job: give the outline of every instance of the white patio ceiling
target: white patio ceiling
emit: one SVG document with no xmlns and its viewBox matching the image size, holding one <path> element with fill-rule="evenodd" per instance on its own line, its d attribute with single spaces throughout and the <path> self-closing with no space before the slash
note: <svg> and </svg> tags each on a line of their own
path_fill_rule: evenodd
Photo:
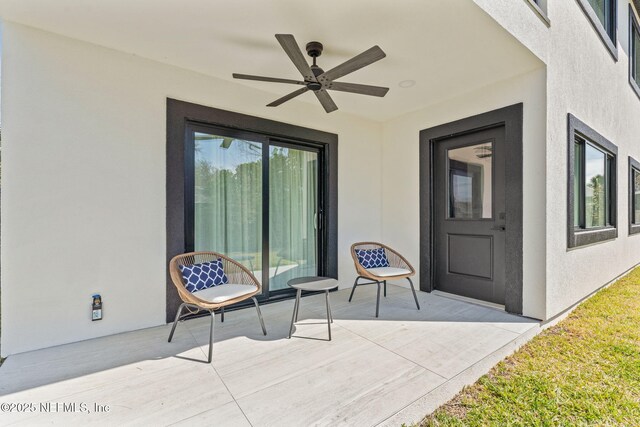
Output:
<svg viewBox="0 0 640 427">
<path fill-rule="evenodd" d="M 0 15 L 5 19 L 231 81 L 232 72 L 298 79 L 297 71 L 274 38 L 275 33 L 292 33 L 303 49 L 307 41 L 318 40 L 326 46 L 318 65 L 327 70 L 378 43 L 388 57 L 339 81 L 387 86 L 392 89 L 384 99 L 337 92 L 331 92 L 340 110 L 378 121 L 384 121 L 455 96 L 540 67 L 541 62 L 479 8 L 472 0 L 409 0 L 392 2 L 387 0 L 327 0 L 322 3 L 284 0 L 245 0 L 223 1 L 199 0 L 19 0 L 0 0 Z M 237 83 L 273 93 L 273 100 L 294 90 L 297 86 L 234 80 Z M 312 94 L 306 93 L 295 102 L 311 102 L 321 108 Z M 399 81 L 413 80 L 417 83 L 411 88 L 399 88 Z"/>
</svg>

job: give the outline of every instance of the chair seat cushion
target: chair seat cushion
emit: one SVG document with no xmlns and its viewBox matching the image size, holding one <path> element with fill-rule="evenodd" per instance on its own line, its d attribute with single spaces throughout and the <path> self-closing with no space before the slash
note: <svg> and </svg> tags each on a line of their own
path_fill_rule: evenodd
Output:
<svg viewBox="0 0 640 427">
<path fill-rule="evenodd" d="M 402 268 L 390 267 L 379 267 L 375 268 L 370 268 L 366 271 L 375 276 L 380 277 L 389 277 L 410 274 L 411 272 L 410 270 Z"/>
<path fill-rule="evenodd" d="M 192 293 L 216 286 L 228 283 L 228 278 L 224 272 L 222 260 L 219 258 L 213 261 L 189 265 L 178 265 L 182 274 L 183 279 L 186 290 Z"/>
<path fill-rule="evenodd" d="M 258 288 L 254 285 L 240 284 L 231 284 L 227 284 L 221 285 L 194 292 L 193 295 L 203 300 L 213 303 L 220 303 L 253 293 Z"/>
<path fill-rule="evenodd" d="M 389 265 L 385 250 L 384 248 L 379 248 L 375 249 L 355 249 L 355 253 L 359 262 L 361 266 L 367 269 L 371 268 L 382 267 L 388 267 Z"/>
</svg>

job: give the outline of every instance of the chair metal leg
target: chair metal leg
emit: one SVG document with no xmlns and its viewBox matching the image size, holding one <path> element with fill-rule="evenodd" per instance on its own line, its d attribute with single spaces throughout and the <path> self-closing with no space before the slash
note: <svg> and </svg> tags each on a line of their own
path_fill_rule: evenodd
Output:
<svg viewBox="0 0 640 427">
<path fill-rule="evenodd" d="M 327 289 L 325 292 L 326 305 L 327 315 L 327 320 L 328 330 L 329 342 L 331 339 L 331 318 L 329 302 L 329 292 Z"/>
<path fill-rule="evenodd" d="M 208 363 L 212 363 L 212 356 L 214 332 L 215 317 L 215 313 L 212 309 L 210 312 L 211 317 L 210 334 L 209 346 L 208 359 Z"/>
<path fill-rule="evenodd" d="M 417 309 L 420 310 L 420 306 L 417 297 L 416 292 L 414 288 L 414 286 L 410 278 L 408 276 L 407 279 L 409 281 L 413 295 L 414 299 L 416 303 Z"/>
<path fill-rule="evenodd" d="M 351 302 L 354 294 L 354 292 L 358 284 L 358 281 L 360 277 L 358 276 L 355 281 L 351 291 L 350 296 L 348 301 Z"/>
<path fill-rule="evenodd" d="M 387 297 L 387 282 L 385 279 L 384 284 L 384 297 Z"/>
<path fill-rule="evenodd" d="M 221 321 L 223 324 L 224 320 L 224 307 L 221 307 Z"/>
<path fill-rule="evenodd" d="M 259 319 L 262 329 L 264 335 L 266 336 L 267 334 L 264 322 L 258 302 L 256 298 L 254 297 L 252 297 L 252 299 L 255 305 L 258 315 Z"/>
<path fill-rule="evenodd" d="M 380 299 L 381 283 L 377 281 L 376 280 L 377 288 L 377 293 L 376 312 L 376 319 L 379 315 L 379 309 Z"/>
<path fill-rule="evenodd" d="M 178 322 L 181 315 L 182 311 L 185 306 L 185 303 L 182 303 L 179 307 L 178 311 L 177 311 L 173 325 L 167 342 L 171 342 L 173 336 Z"/>
<path fill-rule="evenodd" d="M 329 312 L 330 318 L 331 323 L 333 323 L 333 317 L 330 302 L 329 293 L 327 293 L 327 303 L 329 308 Z M 328 290 L 327 292 L 329 292 Z"/>
<path fill-rule="evenodd" d="M 300 290 L 297 290 L 296 298 L 293 311 L 291 323 L 288 338 L 290 339 L 292 335 L 293 329 L 294 324 L 297 318 L 297 313 L 299 301 Z"/>
</svg>

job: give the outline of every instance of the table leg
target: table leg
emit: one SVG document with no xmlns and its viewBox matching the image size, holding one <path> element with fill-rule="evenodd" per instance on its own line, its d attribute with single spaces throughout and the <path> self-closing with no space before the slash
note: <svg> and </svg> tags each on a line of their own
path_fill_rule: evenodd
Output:
<svg viewBox="0 0 640 427">
<path fill-rule="evenodd" d="M 331 321 L 332 324 L 333 322 L 333 317 L 330 302 L 330 295 L 328 290 L 327 293 L 327 299 L 329 310 L 330 317 Z"/>
<path fill-rule="evenodd" d="M 326 301 L 327 317 L 328 330 L 329 340 L 331 340 L 331 318 L 329 302 L 329 292 L 327 289 L 325 292 Z"/>
<path fill-rule="evenodd" d="M 298 321 L 299 305 L 300 307 L 301 294 L 302 290 L 300 289 L 297 290 L 296 298 L 296 302 L 295 319 L 296 324 Z"/>
<path fill-rule="evenodd" d="M 296 320 L 299 301 L 300 290 L 298 290 L 297 293 L 292 316 L 292 319 L 289 332 L 288 338 L 290 339 L 292 335 L 294 324 Z"/>
</svg>

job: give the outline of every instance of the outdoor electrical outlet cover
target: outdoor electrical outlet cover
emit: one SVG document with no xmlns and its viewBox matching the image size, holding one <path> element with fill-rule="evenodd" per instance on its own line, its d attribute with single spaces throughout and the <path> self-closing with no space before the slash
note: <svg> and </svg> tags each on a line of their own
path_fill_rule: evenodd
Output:
<svg viewBox="0 0 640 427">
<path fill-rule="evenodd" d="M 100 294 L 96 294 L 92 295 L 92 321 L 102 320 L 102 299 Z"/>
</svg>

